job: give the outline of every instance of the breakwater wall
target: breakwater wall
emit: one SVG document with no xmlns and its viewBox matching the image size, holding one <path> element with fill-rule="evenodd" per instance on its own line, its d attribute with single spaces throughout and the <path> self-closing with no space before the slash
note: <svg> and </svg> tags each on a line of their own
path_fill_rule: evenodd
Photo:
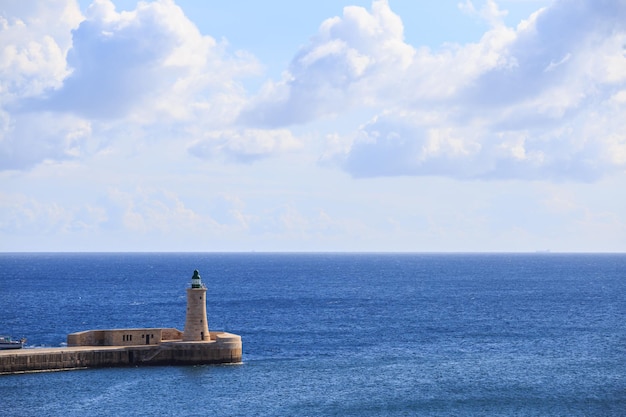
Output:
<svg viewBox="0 0 626 417">
<path fill-rule="evenodd" d="M 41 348 L 0 351 L 0 374 L 9 374 L 109 367 L 164 365 L 190 365 L 239 363 L 242 359 L 242 346 L 240 336 L 222 332 L 211 332 L 211 341 L 191 342 L 176 341 L 164 342 L 156 345 L 116 346 L 83 346 L 59 348 Z"/>
</svg>

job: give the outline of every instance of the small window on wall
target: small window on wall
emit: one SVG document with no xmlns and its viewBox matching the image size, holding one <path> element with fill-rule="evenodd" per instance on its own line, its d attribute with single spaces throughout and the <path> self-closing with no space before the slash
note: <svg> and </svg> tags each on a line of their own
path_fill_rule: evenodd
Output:
<svg viewBox="0 0 626 417">
<path fill-rule="evenodd" d="M 129 335 L 129 340 L 132 341 L 132 335 Z"/>
</svg>

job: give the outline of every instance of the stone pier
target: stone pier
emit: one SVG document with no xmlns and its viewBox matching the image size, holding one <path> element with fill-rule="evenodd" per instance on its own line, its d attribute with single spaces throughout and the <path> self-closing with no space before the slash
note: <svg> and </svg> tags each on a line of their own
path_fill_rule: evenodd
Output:
<svg viewBox="0 0 626 417">
<path fill-rule="evenodd" d="M 0 350 L 0 375 L 22 373 L 109 367 L 169 365 L 191 365 L 241 363 L 242 358 L 242 346 L 240 336 L 224 332 L 210 332 L 210 341 L 193 342 L 175 341 L 163 341 L 157 344 L 117 346 L 72 346 L 57 348 L 43 348 L 8 350 Z M 122 333 L 126 330 L 114 330 Z"/>
<path fill-rule="evenodd" d="M 0 350 L 0 374 L 8 374 L 105 367 L 163 365 L 190 365 L 239 363 L 242 359 L 242 344 L 240 336 L 229 333 L 209 330 L 206 309 L 206 289 L 197 270 L 195 270 L 188 290 L 186 320 L 184 331 L 171 328 L 144 328 L 97 330 L 90 330 L 69 334 L 67 338 L 67 347 L 6 350 Z"/>
</svg>

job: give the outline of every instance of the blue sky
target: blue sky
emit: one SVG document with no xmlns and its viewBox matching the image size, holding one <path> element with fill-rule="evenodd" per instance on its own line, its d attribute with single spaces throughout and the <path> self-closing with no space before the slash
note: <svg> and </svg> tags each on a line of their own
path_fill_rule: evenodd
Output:
<svg viewBox="0 0 626 417">
<path fill-rule="evenodd" d="M 286 2 L 160 0 L 150 1 L 34 1 L 0 2 L 0 251 L 505 251 L 622 252 L 626 250 L 626 54 L 626 2 L 615 0 L 539 0 L 418 2 L 406 0 Z"/>
</svg>

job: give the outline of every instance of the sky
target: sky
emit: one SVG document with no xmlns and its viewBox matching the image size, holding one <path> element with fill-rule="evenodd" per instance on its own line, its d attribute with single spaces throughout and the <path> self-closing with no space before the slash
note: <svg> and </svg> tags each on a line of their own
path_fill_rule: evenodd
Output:
<svg viewBox="0 0 626 417">
<path fill-rule="evenodd" d="M 404 0 L 229 1 L 161 0 L 139 2 L 131 0 L 0 0 L 0 252 L 70 251 L 337 252 L 626 252 L 626 0 L 446 0 L 435 2 Z"/>
</svg>

